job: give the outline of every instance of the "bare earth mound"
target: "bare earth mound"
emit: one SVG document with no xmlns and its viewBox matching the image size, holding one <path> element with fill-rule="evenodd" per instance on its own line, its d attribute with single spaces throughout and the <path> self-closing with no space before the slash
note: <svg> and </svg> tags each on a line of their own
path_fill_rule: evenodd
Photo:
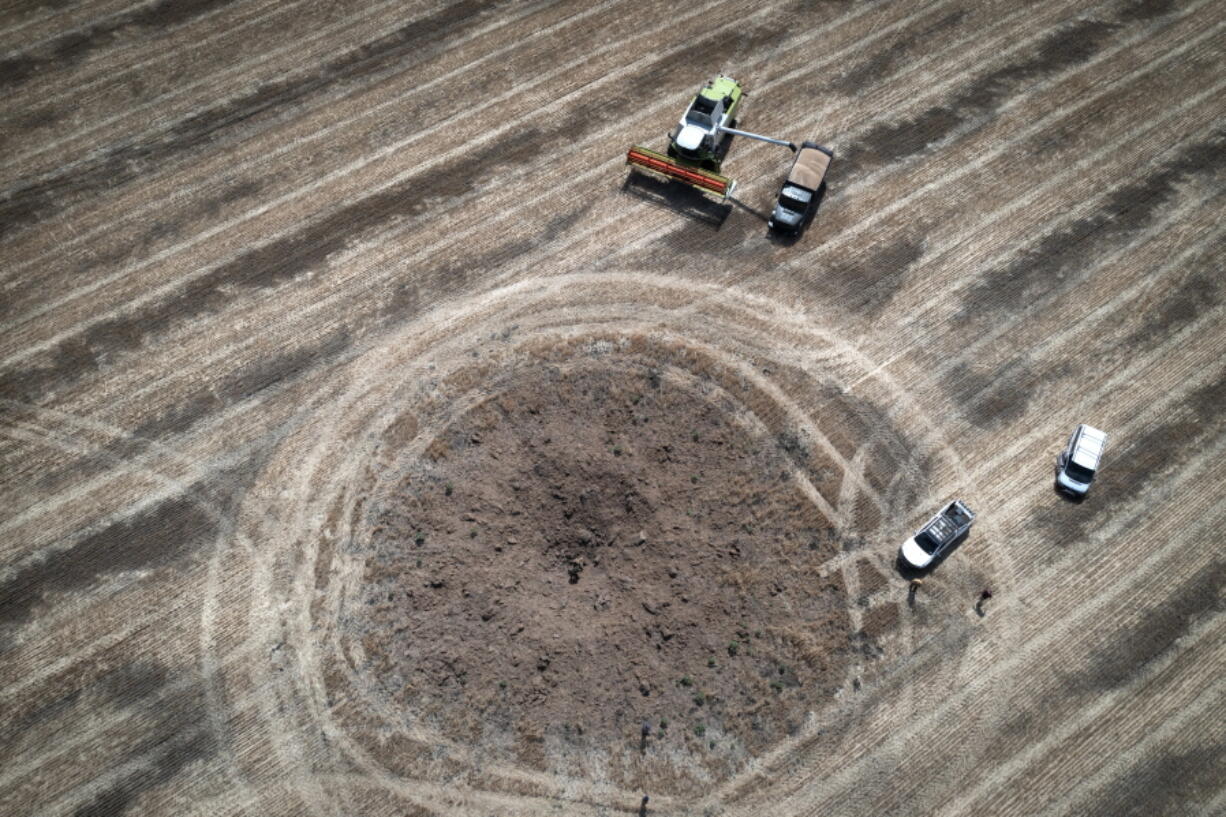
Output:
<svg viewBox="0 0 1226 817">
<path fill-rule="evenodd" d="M 386 692 L 408 711 L 458 740 L 472 740 L 492 729 L 514 734 L 522 760 L 531 760 L 531 744 L 552 735 L 583 749 L 639 748 L 641 723 L 652 723 L 653 739 L 703 755 L 699 765 L 729 769 L 729 758 L 756 753 L 799 727 L 806 713 L 837 690 L 847 661 L 849 628 L 842 581 L 804 570 L 831 556 L 833 536 L 794 483 L 785 456 L 771 439 L 758 438 L 734 421 L 698 380 L 638 363 L 588 359 L 562 367 L 542 366 L 459 418 L 431 445 L 426 462 L 406 463 L 406 473 L 371 503 L 366 598 L 351 624 L 364 630 L 363 645 Z"/>
</svg>

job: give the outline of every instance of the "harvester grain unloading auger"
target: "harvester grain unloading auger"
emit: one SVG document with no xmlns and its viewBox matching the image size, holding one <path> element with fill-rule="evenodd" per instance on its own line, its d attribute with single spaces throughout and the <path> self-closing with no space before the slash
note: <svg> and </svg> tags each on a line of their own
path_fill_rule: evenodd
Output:
<svg viewBox="0 0 1226 817">
<path fill-rule="evenodd" d="M 793 143 L 737 129 L 735 125 L 743 93 L 740 83 L 723 75 L 707 83 L 692 100 L 676 128 L 670 133 L 667 155 L 641 146 L 631 147 L 626 160 L 632 167 L 688 184 L 703 192 L 725 199 L 733 193 L 735 181 L 719 173 L 734 134 L 787 147 L 794 152 L 798 149 Z"/>
</svg>

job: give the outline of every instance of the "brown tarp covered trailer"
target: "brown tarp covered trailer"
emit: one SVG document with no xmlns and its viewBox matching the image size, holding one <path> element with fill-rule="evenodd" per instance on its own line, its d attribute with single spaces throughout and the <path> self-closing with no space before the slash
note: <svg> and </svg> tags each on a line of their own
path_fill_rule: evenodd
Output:
<svg viewBox="0 0 1226 817">
<path fill-rule="evenodd" d="M 798 152 L 787 181 L 811 191 L 816 191 L 820 186 L 829 166 L 831 160 L 831 156 L 819 149 L 807 147 L 803 147 Z"/>
</svg>

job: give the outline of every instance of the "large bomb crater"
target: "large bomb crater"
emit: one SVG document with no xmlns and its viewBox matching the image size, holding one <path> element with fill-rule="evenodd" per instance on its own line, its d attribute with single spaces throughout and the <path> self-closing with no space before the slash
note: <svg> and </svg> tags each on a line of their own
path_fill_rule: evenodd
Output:
<svg viewBox="0 0 1226 817">
<path fill-rule="evenodd" d="M 851 647 L 844 580 L 818 568 L 838 551 L 838 534 L 800 489 L 792 451 L 712 381 L 681 368 L 629 355 L 598 355 L 522 368 L 447 422 L 372 495 L 365 513 L 363 597 L 350 606 L 346 630 L 360 639 L 370 676 L 397 710 L 458 742 L 504 745 L 517 762 L 547 766 L 545 744 L 571 752 L 682 751 L 709 770 L 728 772 L 800 727 L 807 714 L 827 702 L 844 681 Z M 641 741 L 643 723 L 651 724 L 651 738 Z"/>
</svg>

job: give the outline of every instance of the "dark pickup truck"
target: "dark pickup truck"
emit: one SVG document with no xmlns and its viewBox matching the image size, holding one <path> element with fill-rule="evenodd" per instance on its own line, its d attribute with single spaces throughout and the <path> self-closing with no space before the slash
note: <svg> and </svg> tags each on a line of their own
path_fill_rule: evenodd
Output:
<svg viewBox="0 0 1226 817">
<path fill-rule="evenodd" d="M 775 208 L 768 222 L 770 228 L 779 232 L 794 235 L 800 232 L 816 205 L 819 191 L 833 156 L 833 150 L 806 140 L 797 152 L 789 174 L 780 190 Z"/>
</svg>

